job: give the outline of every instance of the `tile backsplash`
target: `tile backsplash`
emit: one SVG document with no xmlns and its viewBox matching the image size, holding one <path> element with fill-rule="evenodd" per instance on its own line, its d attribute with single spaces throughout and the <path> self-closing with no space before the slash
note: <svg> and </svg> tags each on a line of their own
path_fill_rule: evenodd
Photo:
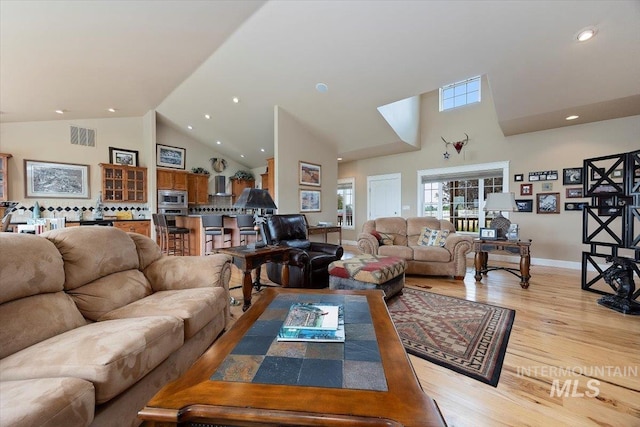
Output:
<svg viewBox="0 0 640 427">
<path fill-rule="evenodd" d="M 93 211 L 96 209 L 93 202 L 85 204 L 81 203 L 52 204 L 48 205 L 43 203 L 38 202 L 40 205 L 40 216 L 43 218 L 60 218 L 64 217 L 68 221 L 89 220 L 93 219 Z M 119 211 L 131 212 L 134 219 L 146 219 L 150 218 L 149 207 L 145 204 L 138 204 L 134 205 L 126 204 L 117 204 L 103 203 L 104 211 L 103 215 L 107 216 L 114 215 Z M 34 204 L 27 205 L 20 202 L 12 213 L 11 223 L 23 222 L 33 217 Z"/>
</svg>

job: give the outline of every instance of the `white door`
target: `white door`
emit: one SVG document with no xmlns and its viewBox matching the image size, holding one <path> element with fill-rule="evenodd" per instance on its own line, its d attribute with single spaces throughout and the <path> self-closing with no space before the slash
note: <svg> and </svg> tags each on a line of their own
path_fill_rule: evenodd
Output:
<svg viewBox="0 0 640 427">
<path fill-rule="evenodd" d="M 367 178 L 368 190 L 368 219 L 374 219 L 382 217 L 401 216 L 401 174 L 390 174 L 385 175 L 371 176 Z"/>
</svg>

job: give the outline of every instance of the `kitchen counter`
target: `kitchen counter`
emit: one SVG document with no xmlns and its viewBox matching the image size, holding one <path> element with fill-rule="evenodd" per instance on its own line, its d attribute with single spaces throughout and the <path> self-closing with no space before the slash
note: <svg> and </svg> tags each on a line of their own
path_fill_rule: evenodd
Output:
<svg viewBox="0 0 640 427">
<path fill-rule="evenodd" d="M 205 237 L 201 219 L 202 215 L 198 214 L 190 214 L 186 216 L 175 216 L 176 226 L 188 228 L 190 231 L 190 255 L 196 256 L 205 255 Z M 223 214 L 223 226 L 231 230 L 231 246 L 240 246 L 240 236 L 236 221 L 236 214 Z M 216 238 L 216 242 L 219 246 L 219 238 Z"/>
</svg>

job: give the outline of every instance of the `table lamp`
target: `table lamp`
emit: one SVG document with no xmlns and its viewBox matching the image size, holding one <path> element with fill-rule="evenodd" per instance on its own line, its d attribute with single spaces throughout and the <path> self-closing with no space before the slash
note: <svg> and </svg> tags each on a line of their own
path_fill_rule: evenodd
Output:
<svg viewBox="0 0 640 427">
<path fill-rule="evenodd" d="M 236 202 L 233 206 L 235 208 L 250 209 L 254 209 L 254 224 L 259 227 L 262 240 L 247 245 L 248 248 L 252 249 L 266 246 L 266 238 L 264 228 L 265 219 L 258 210 L 263 209 L 278 209 L 268 191 L 263 189 L 245 188 Z"/>
<path fill-rule="evenodd" d="M 517 205 L 515 201 L 515 196 L 513 192 L 507 193 L 488 193 L 483 210 L 488 212 L 491 211 L 498 212 L 491 222 L 491 228 L 497 229 L 499 239 L 505 239 L 511 223 L 509 219 L 502 216 L 501 212 L 504 211 L 510 211 L 508 212 L 518 211 Z"/>
</svg>

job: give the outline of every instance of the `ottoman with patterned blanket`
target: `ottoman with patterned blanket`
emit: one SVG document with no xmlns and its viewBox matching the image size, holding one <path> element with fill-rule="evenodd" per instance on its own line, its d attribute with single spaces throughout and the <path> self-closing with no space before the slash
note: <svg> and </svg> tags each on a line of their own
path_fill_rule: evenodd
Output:
<svg viewBox="0 0 640 427">
<path fill-rule="evenodd" d="M 348 259 L 334 261 L 329 266 L 329 281 L 330 289 L 335 290 L 343 289 L 352 290 L 360 290 L 383 289 L 386 301 L 404 288 L 404 282 L 406 263 L 404 259 L 395 257 L 366 254 L 361 254 Z"/>
</svg>

